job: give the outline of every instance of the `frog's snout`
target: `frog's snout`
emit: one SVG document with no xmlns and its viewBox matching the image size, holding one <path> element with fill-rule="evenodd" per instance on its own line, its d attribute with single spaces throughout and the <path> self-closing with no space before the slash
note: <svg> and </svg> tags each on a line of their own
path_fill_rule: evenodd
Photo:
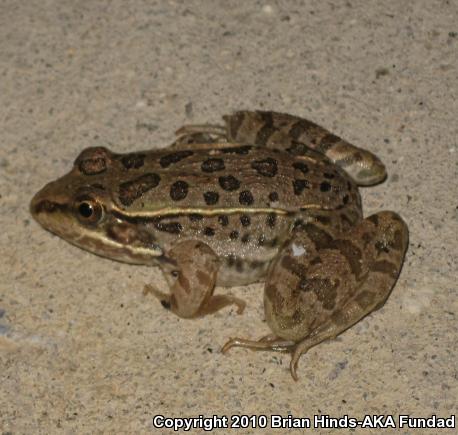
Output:
<svg viewBox="0 0 458 435">
<path fill-rule="evenodd" d="M 54 183 L 49 183 L 33 196 L 29 206 L 30 212 L 36 221 L 44 227 L 49 229 L 49 221 L 53 215 L 65 212 L 68 207 L 68 199 L 63 195 L 56 194 Z"/>
</svg>

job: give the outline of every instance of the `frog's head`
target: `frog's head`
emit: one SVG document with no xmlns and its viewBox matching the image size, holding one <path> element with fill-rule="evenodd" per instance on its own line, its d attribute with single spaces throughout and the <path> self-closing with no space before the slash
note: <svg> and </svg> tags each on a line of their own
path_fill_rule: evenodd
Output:
<svg viewBox="0 0 458 435">
<path fill-rule="evenodd" d="M 162 255 L 162 251 L 155 243 L 154 237 L 148 232 L 144 226 L 127 219 L 125 211 L 119 208 L 113 199 L 113 183 L 119 183 L 119 157 L 103 147 L 85 149 L 76 159 L 72 170 L 62 177 L 45 185 L 33 198 L 30 204 L 30 211 L 35 220 L 48 230 L 75 245 L 99 255 L 124 262 L 144 264 L 151 264 L 153 258 Z"/>
</svg>

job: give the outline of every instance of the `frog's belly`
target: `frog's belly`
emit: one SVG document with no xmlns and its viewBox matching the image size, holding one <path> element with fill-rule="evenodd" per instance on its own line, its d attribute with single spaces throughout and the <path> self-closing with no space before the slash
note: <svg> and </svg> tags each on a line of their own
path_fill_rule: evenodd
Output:
<svg viewBox="0 0 458 435">
<path fill-rule="evenodd" d="M 271 261 L 253 261 L 237 258 L 234 259 L 224 260 L 226 262 L 220 268 L 218 272 L 216 285 L 228 287 L 232 286 L 245 285 L 264 280 Z"/>
</svg>

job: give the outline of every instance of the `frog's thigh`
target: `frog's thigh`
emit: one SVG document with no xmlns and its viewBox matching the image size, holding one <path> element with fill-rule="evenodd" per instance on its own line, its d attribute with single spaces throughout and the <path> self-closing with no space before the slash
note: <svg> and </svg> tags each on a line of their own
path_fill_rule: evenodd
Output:
<svg viewBox="0 0 458 435">
<path fill-rule="evenodd" d="M 293 248 L 295 240 L 286 248 L 270 273 L 271 281 L 266 284 L 265 299 L 266 316 L 270 327 L 278 336 L 298 342 L 293 354 L 291 365 L 291 372 L 296 379 L 297 363 L 302 353 L 324 340 L 335 337 L 372 311 L 381 307 L 386 300 L 400 272 L 408 241 L 408 228 L 399 216 L 391 212 L 381 212 L 364 220 L 347 234 L 332 238 L 326 231 L 311 224 L 306 226 L 306 233 L 315 246 L 317 256 L 311 260 L 304 257 L 305 261 L 296 255 L 300 250 Z M 302 239 L 304 235 L 297 234 L 295 238 Z M 284 288 L 283 281 L 291 288 Z M 301 262 L 304 266 L 303 270 L 298 266 Z"/>
<path fill-rule="evenodd" d="M 230 304 L 237 304 L 239 312 L 243 311 L 244 302 L 230 295 L 213 295 L 219 264 L 218 257 L 210 247 L 204 243 L 194 240 L 187 240 L 177 244 L 169 251 L 168 256 L 171 261 L 164 264 L 162 269 L 170 286 L 170 295 L 166 296 L 156 293 L 163 305 L 179 316 L 185 318 L 197 317 L 212 313 Z"/>
</svg>

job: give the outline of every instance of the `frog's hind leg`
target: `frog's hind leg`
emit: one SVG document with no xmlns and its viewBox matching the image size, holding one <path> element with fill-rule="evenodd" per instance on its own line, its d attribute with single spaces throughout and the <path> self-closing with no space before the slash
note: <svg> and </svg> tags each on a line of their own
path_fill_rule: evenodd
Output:
<svg viewBox="0 0 458 435">
<path fill-rule="evenodd" d="M 316 223 L 309 223 L 293 234 L 292 238 L 282 249 L 270 268 L 266 282 L 264 297 L 264 303 L 267 323 L 278 340 L 291 341 L 296 345 L 288 347 L 293 352 L 290 367 L 292 378 L 297 379 L 297 367 L 300 356 L 314 346 L 325 340 L 335 337 L 371 312 L 381 307 L 388 297 L 401 269 L 408 241 L 408 228 L 399 216 L 391 212 L 381 212 L 363 220 L 351 230 L 343 234 L 332 235 L 329 229 Z M 250 343 L 240 340 L 236 344 L 245 346 Z M 263 345 L 268 348 L 267 342 Z"/>
<path fill-rule="evenodd" d="M 381 182 L 386 176 L 386 171 L 382 162 L 372 153 L 364 149 L 358 148 L 324 128 L 308 120 L 292 115 L 269 111 L 239 111 L 223 117 L 226 123 L 226 136 L 229 141 L 253 144 L 259 147 L 275 148 L 285 150 L 299 156 L 306 156 L 312 150 L 324 155 L 334 163 L 346 171 L 349 176 L 359 185 L 371 185 Z"/>
<path fill-rule="evenodd" d="M 320 325 L 308 336 L 298 343 L 293 352 L 290 364 L 290 370 L 293 378 L 297 381 L 297 369 L 299 360 L 302 354 L 306 353 L 309 349 L 325 340 L 334 338 L 370 313 L 382 307 L 386 301 L 399 275 L 403 262 L 408 243 L 408 230 L 406 225 L 398 215 L 392 212 L 381 212 L 371 216 L 363 221 L 355 230 L 354 236 L 361 240 L 366 249 L 367 263 L 368 270 L 350 293 L 348 299 L 332 311 L 327 321 Z"/>
<path fill-rule="evenodd" d="M 258 340 L 254 340 L 238 338 L 232 338 L 226 342 L 226 344 L 222 347 L 221 352 L 226 353 L 233 347 L 240 347 L 247 348 L 251 350 L 267 350 L 283 352 L 292 350 L 296 345 L 293 341 L 289 341 L 276 336 L 275 334 L 269 334 Z"/>
</svg>

